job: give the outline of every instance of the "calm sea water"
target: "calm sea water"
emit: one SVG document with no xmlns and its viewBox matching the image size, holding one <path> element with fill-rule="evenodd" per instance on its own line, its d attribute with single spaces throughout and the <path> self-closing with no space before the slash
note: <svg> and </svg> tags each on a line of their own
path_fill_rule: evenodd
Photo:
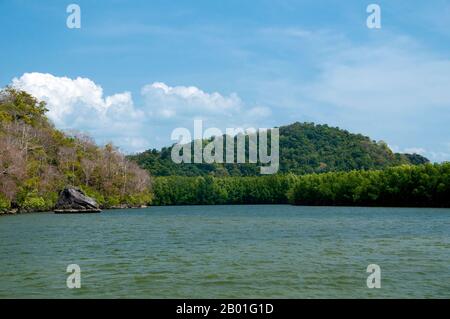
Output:
<svg viewBox="0 0 450 319">
<path fill-rule="evenodd" d="M 57 215 L 50 213 L 41 213 L 0 217 L 0 297 L 63 298 L 263 298 L 369 298 L 450 297 L 450 209 L 296 207 L 292 206 L 197 206 L 193 207 L 154 207 L 138 210 L 118 210 L 89 215 Z M 81 267 L 81 289 L 68 289 L 66 285 L 66 266 L 74 263 Z M 373 262 L 381 267 L 381 289 L 368 289 L 366 267 Z"/>
</svg>

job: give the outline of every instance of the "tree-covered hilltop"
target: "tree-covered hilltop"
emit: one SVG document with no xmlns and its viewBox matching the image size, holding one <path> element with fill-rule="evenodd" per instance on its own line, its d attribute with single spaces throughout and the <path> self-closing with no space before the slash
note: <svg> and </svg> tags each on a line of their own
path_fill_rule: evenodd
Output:
<svg viewBox="0 0 450 319">
<path fill-rule="evenodd" d="M 280 127 L 280 139 L 279 143 L 280 151 L 280 164 L 279 173 L 305 174 L 338 171 L 380 169 L 405 164 L 422 164 L 430 162 L 424 157 L 417 154 L 403 154 L 393 153 L 384 142 L 376 142 L 367 137 L 360 134 L 353 134 L 341 129 L 312 123 L 297 123 Z M 128 157 L 135 161 L 143 168 L 147 169 L 153 176 L 168 176 L 172 175 L 185 176 L 203 176 L 207 175 L 222 176 L 253 176 L 260 175 L 260 164 L 193 164 L 187 163 L 177 164 L 172 161 L 171 156 L 172 147 L 164 147 L 159 151 L 155 149 Z"/>
<path fill-rule="evenodd" d="M 135 206 L 147 204 L 151 201 L 150 179 L 148 172 L 139 168 L 135 163 L 128 160 L 114 147 L 110 144 L 99 148 L 88 136 L 81 134 L 75 134 L 69 135 L 55 129 L 45 115 L 46 107 L 45 102 L 40 102 L 26 92 L 16 90 L 12 88 L 7 88 L 0 91 L 0 213 L 10 210 L 29 211 L 38 211 L 51 210 L 54 206 L 59 192 L 65 185 L 72 185 L 80 187 L 90 196 L 94 197 L 102 207 L 125 205 Z"/>
<path fill-rule="evenodd" d="M 292 174 L 282 175 L 239 177 L 216 177 L 210 176 L 188 177 L 180 176 L 156 177 L 153 184 L 154 200 L 154 205 L 200 205 L 231 204 L 282 204 L 291 203 L 296 205 L 363 206 L 393 206 L 416 207 L 450 207 L 450 163 L 439 164 L 405 165 L 378 170 L 322 173 L 318 174 L 296 175 Z"/>
</svg>

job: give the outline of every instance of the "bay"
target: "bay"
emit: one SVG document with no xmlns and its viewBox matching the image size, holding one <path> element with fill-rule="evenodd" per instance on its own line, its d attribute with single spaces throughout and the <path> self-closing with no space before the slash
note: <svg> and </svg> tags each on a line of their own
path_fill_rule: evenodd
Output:
<svg viewBox="0 0 450 319">
<path fill-rule="evenodd" d="M 237 206 L 186 206 L 104 211 L 100 214 L 57 215 L 50 212 L 0 217 L 0 298 L 450 298 L 450 209 L 333 207 L 307 207 L 283 205 Z M 381 289 L 369 289 L 366 284 L 367 274 L 366 269 L 369 264 L 378 264 L 381 269 Z M 81 269 L 81 289 L 68 289 L 66 267 L 70 264 L 78 264 Z"/>
</svg>

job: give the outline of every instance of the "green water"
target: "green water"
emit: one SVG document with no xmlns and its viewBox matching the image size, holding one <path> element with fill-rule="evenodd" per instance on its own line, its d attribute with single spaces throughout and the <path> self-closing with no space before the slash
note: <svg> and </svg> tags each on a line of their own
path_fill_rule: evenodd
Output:
<svg viewBox="0 0 450 319">
<path fill-rule="evenodd" d="M 199 206 L 195 207 L 152 207 L 147 209 L 106 211 L 100 214 L 78 215 L 59 215 L 44 213 L 0 217 L 0 297 L 99 298 L 299 298 L 407 298 L 450 297 L 450 209 L 364 208 L 298 207 L 290 206 Z M 381 267 L 381 289 L 368 289 L 366 285 L 366 267 L 373 262 Z M 81 289 L 68 289 L 66 285 L 66 266 L 74 263 L 81 267 Z"/>
</svg>

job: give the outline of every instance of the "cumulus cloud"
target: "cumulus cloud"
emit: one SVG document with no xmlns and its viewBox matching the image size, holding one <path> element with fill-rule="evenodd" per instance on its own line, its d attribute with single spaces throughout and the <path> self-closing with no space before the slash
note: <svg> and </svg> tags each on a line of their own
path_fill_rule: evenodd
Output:
<svg viewBox="0 0 450 319">
<path fill-rule="evenodd" d="M 48 115 L 51 120 L 57 125 L 63 127 L 70 126 L 74 120 L 88 124 L 95 124 L 95 120 L 99 119 L 106 120 L 112 117 L 121 117 L 125 116 L 130 119 L 135 119 L 140 116 L 139 112 L 134 109 L 132 97 L 130 92 L 124 92 L 104 97 L 103 88 L 89 79 L 79 77 L 75 79 L 71 79 L 66 77 L 57 77 L 50 74 L 36 73 L 26 73 L 19 78 L 12 79 L 12 85 L 28 92 L 39 99 L 45 101 L 49 110 Z M 79 115 L 90 115 L 83 118 Z"/>
<path fill-rule="evenodd" d="M 25 73 L 21 77 L 12 79 L 12 86 L 25 90 L 37 98 L 46 102 L 49 110 L 47 115 L 58 128 L 85 131 L 90 133 L 101 143 L 112 141 L 124 148 L 129 148 L 128 146 L 143 145 L 140 133 L 143 112 L 135 107 L 133 101 L 131 93 L 127 92 L 118 93 L 110 96 L 104 96 L 102 87 L 87 78 L 80 78 L 72 79 L 65 77 L 58 77 L 50 74 L 36 73 Z"/>
<path fill-rule="evenodd" d="M 234 93 L 228 96 L 223 96 L 217 92 L 211 93 L 207 93 L 196 87 L 192 86 L 180 86 L 172 87 L 160 82 L 147 85 L 142 88 L 141 93 L 144 97 L 146 102 L 146 109 L 148 114 L 158 116 L 165 118 L 173 118 L 188 117 L 197 115 L 210 116 L 215 116 L 219 115 L 228 117 L 232 116 L 241 111 L 243 104 L 240 98 Z"/>
<path fill-rule="evenodd" d="M 217 92 L 208 93 L 194 86 L 178 86 L 172 87 L 164 83 L 156 82 L 145 86 L 140 90 L 144 101 L 139 105 L 134 104 L 131 92 L 124 92 L 105 96 L 102 87 L 90 79 L 80 77 L 73 79 L 40 73 L 25 73 L 21 77 L 12 79 L 12 86 L 28 92 L 40 100 L 47 101 L 48 115 L 58 128 L 84 131 L 90 133 L 99 143 L 113 142 L 124 150 L 130 152 L 142 151 L 150 147 L 166 145 L 170 143 L 170 132 L 177 127 L 191 127 L 194 119 L 200 118 L 206 120 L 208 126 L 215 126 L 225 129 L 224 125 L 232 127 L 237 125 L 251 123 L 252 119 L 270 116 L 270 110 L 264 107 L 247 107 L 236 93 L 225 96 Z"/>
</svg>

